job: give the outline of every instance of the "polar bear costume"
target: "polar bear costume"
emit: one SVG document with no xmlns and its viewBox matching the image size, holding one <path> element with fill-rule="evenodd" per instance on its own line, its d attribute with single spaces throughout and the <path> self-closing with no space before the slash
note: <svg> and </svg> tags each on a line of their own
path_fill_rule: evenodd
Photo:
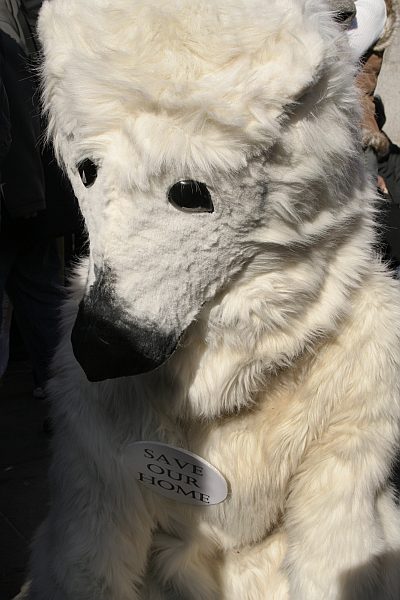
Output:
<svg viewBox="0 0 400 600">
<path fill-rule="evenodd" d="M 322 0 L 49 0 L 43 4 L 39 29 L 44 48 L 44 98 L 53 141 L 80 203 L 90 238 L 90 254 L 77 271 L 72 298 L 65 309 L 64 339 L 55 361 L 55 376 L 50 387 L 55 425 L 51 510 L 34 543 L 29 600 L 394 600 L 400 597 L 400 521 L 390 477 L 399 437 L 400 405 L 400 290 L 374 254 L 373 189 L 363 169 L 358 131 L 360 118 L 347 40 Z M 137 477 L 137 449 L 143 441 L 154 472 L 169 462 L 165 449 L 155 456 L 155 441 L 204 459 L 227 485 L 228 496 L 215 504 L 205 492 L 196 505 L 160 494 Z"/>
</svg>

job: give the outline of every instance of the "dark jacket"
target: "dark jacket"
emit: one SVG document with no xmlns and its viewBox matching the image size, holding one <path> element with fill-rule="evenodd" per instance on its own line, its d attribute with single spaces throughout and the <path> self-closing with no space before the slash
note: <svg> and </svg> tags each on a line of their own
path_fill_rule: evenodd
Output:
<svg viewBox="0 0 400 600">
<path fill-rule="evenodd" d="M 0 54 L 3 66 L 3 83 L 8 99 L 12 141 L 9 151 L 3 163 L 3 202 L 8 213 L 12 218 L 23 217 L 44 209 L 46 205 L 45 198 L 45 182 L 40 150 L 40 125 L 39 108 L 35 102 L 37 96 L 34 82 L 32 76 L 27 67 L 27 58 L 21 46 L 7 34 L 0 30 Z"/>
<path fill-rule="evenodd" d="M 7 156 L 11 143 L 11 127 L 9 109 L 8 99 L 3 80 L 3 72 L 4 68 L 2 59 L 0 54 L 0 185 L 2 181 L 1 172 L 1 167 L 6 156 Z"/>
<path fill-rule="evenodd" d="M 8 99 L 12 142 L 2 168 L 3 193 L 2 198 L 2 235 L 28 234 L 34 237 L 55 237 L 67 234 L 81 229 L 81 220 L 71 186 L 58 167 L 51 149 L 43 146 L 44 129 L 40 115 L 40 96 L 33 66 L 38 50 L 35 34 L 37 13 L 42 2 L 41 0 L 0 0 L 0 57 L 3 61 L 3 78 L 4 88 Z M 37 215 L 22 224 L 22 218 Z"/>
</svg>

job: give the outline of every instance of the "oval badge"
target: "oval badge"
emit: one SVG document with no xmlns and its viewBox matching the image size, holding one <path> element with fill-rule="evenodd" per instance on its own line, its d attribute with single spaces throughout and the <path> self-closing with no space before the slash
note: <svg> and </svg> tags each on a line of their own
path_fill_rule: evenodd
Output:
<svg viewBox="0 0 400 600">
<path fill-rule="evenodd" d="M 226 499 L 228 492 L 227 482 L 218 470 L 205 460 L 192 452 L 163 443 L 141 441 L 130 444 L 133 454 L 133 461 L 136 480 L 156 493 L 182 503 L 201 506 L 207 506 L 221 503 Z"/>
</svg>

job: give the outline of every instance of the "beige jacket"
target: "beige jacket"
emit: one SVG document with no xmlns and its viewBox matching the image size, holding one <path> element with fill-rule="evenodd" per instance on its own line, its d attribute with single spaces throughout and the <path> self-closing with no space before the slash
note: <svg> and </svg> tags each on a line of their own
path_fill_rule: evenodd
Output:
<svg viewBox="0 0 400 600">
<path fill-rule="evenodd" d="M 382 35 L 373 48 L 370 49 L 364 58 L 363 67 L 357 77 L 356 81 L 362 93 L 361 98 L 363 109 L 363 116 L 362 125 L 364 146 L 372 148 L 379 156 L 384 156 L 389 151 L 389 140 L 380 130 L 375 118 L 375 112 L 374 95 L 378 78 L 382 65 L 384 51 L 390 44 L 395 30 L 399 20 L 399 7 L 398 0 L 385 0 L 387 11 L 387 19 L 384 31 Z"/>
</svg>

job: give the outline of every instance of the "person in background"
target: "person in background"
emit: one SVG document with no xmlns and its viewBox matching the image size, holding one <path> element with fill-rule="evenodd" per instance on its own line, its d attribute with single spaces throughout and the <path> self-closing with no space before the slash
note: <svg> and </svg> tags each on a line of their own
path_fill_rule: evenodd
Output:
<svg viewBox="0 0 400 600">
<path fill-rule="evenodd" d="M 64 297 L 63 286 L 63 266 L 56 237 L 64 235 L 67 223 L 78 218 L 72 193 L 67 183 L 62 177 L 49 150 L 43 148 L 43 134 L 40 117 L 38 87 L 31 67 L 38 50 L 34 33 L 34 25 L 41 2 L 37 0 L 3 0 L 0 4 L 0 53 L 4 90 L 8 100 L 11 141 L 1 167 L 2 181 L 0 239 L 0 308 L 4 306 L 6 294 L 11 301 L 18 326 L 32 361 L 34 381 L 34 396 L 43 397 L 53 355 L 59 339 L 59 310 Z"/>
<path fill-rule="evenodd" d="M 391 43 L 398 19 L 398 7 L 395 0 L 357 0 L 355 4 L 356 8 L 356 15 L 348 30 L 348 39 L 355 60 L 360 61 L 361 67 L 356 79 L 357 84 L 361 92 L 360 98 L 362 105 L 362 138 L 367 164 L 372 174 L 378 178 L 378 160 L 389 153 L 389 141 L 386 135 L 382 132 L 377 120 L 375 100 L 375 91 L 383 60 L 384 52 Z M 383 180 L 379 178 L 379 186 L 385 194 L 387 190 Z"/>
<path fill-rule="evenodd" d="M 1 168 L 4 160 L 8 153 L 11 143 L 11 127 L 9 109 L 7 94 L 3 82 L 3 73 L 4 69 L 3 62 L 0 55 L 0 185 L 1 183 Z"/>
<path fill-rule="evenodd" d="M 391 140 L 386 134 L 383 129 L 386 121 L 386 116 L 384 106 L 380 96 L 374 96 L 376 122 L 380 131 L 387 139 L 389 149 L 388 153 L 378 156 L 378 172 L 384 181 L 389 195 L 398 210 L 400 207 L 400 147 Z"/>
<path fill-rule="evenodd" d="M 384 51 L 390 43 L 394 32 L 397 19 L 397 9 L 396 0 L 330 0 L 334 18 L 341 23 L 347 34 L 351 55 L 354 62 L 359 64 L 360 68 L 356 78 L 356 83 L 360 90 L 360 99 L 362 106 L 362 139 L 365 152 L 367 165 L 377 179 L 378 173 L 378 157 L 387 153 L 389 145 L 387 138 L 380 130 L 376 120 L 374 95 L 380 70 L 382 65 Z"/>
<path fill-rule="evenodd" d="M 399 19 L 399 7 L 396 0 L 356 0 L 356 18 L 352 23 L 348 32 L 350 46 L 356 59 L 360 61 L 361 67 L 355 82 L 359 88 L 362 107 L 362 141 L 367 167 L 376 183 L 378 190 L 382 197 L 382 201 L 379 206 L 379 216 L 378 221 L 381 244 L 381 250 L 386 261 L 397 271 L 400 259 L 399 244 L 395 242 L 398 221 L 396 199 L 398 197 L 399 161 L 398 147 L 394 145 L 382 130 L 385 120 L 383 101 L 375 93 L 385 51 L 391 44 Z"/>
<path fill-rule="evenodd" d="M 400 201 L 400 150 L 388 137 L 382 129 L 385 122 L 384 106 L 381 98 L 375 96 L 378 77 L 382 66 L 384 53 L 392 41 L 398 22 L 399 8 L 396 0 L 330 0 L 335 19 L 340 22 L 347 33 L 350 50 L 354 62 L 359 64 L 356 83 L 360 91 L 360 100 L 362 107 L 362 141 L 366 165 L 383 199 L 379 207 L 378 225 L 380 229 L 381 249 L 385 258 L 397 271 L 400 259 L 400 244 L 396 242 L 399 221 L 398 208 Z"/>
<path fill-rule="evenodd" d="M 3 162 L 9 151 L 11 143 L 11 127 L 8 100 L 3 81 L 4 66 L 0 54 L 0 186 L 2 186 L 2 168 Z M 2 301 L 0 305 L 0 381 L 6 369 L 9 355 L 9 332 L 11 317 L 11 305 L 6 295 L 2 293 Z"/>
</svg>

